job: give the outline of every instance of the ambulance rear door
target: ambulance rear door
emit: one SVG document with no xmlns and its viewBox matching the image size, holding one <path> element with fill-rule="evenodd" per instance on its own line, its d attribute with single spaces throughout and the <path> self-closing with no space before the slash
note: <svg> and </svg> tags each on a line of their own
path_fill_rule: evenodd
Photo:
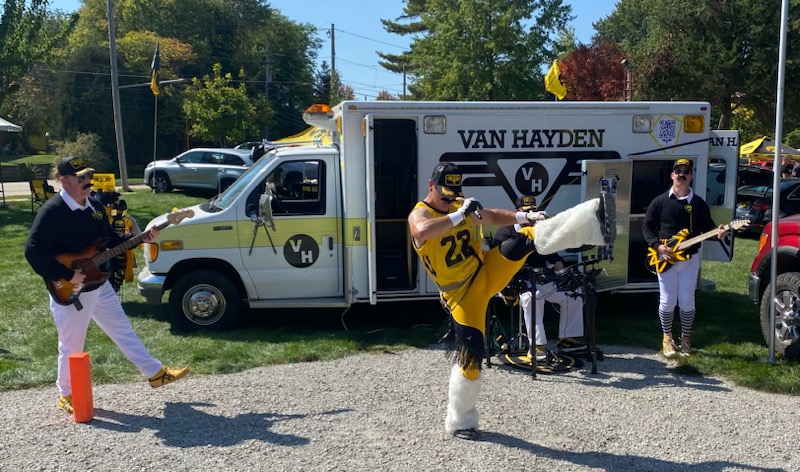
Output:
<svg viewBox="0 0 800 472">
<path fill-rule="evenodd" d="M 631 199 L 632 162 L 628 160 L 600 161 L 585 160 L 583 164 L 583 178 L 582 187 L 583 201 L 597 198 L 602 190 L 611 193 L 616 203 L 616 223 L 617 231 L 616 238 L 613 243 L 607 246 L 599 246 L 581 254 L 584 259 L 598 258 L 603 259 L 597 267 L 604 269 L 598 276 L 597 292 L 621 289 L 627 285 L 630 259 L 632 233 L 630 221 Z"/>
<path fill-rule="evenodd" d="M 718 224 L 726 224 L 734 220 L 737 193 L 739 152 L 740 143 L 739 130 L 712 130 L 709 145 L 710 149 L 706 187 L 706 201 L 710 207 L 713 220 Z M 734 232 L 730 232 L 722 242 L 714 238 L 705 241 L 702 246 L 702 260 L 721 261 L 730 261 L 733 256 Z"/>
</svg>

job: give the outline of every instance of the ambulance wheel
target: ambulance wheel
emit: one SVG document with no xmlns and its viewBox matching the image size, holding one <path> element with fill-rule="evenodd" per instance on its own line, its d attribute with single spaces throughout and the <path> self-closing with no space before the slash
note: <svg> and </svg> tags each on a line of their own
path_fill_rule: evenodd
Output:
<svg viewBox="0 0 800 472">
<path fill-rule="evenodd" d="M 219 272 L 211 270 L 198 270 L 187 274 L 180 278 L 171 291 L 169 298 L 169 312 L 172 323 L 175 328 L 185 331 L 204 330 L 223 330 L 234 326 L 238 317 L 241 307 L 241 295 L 234 283 L 225 275 Z"/>
</svg>

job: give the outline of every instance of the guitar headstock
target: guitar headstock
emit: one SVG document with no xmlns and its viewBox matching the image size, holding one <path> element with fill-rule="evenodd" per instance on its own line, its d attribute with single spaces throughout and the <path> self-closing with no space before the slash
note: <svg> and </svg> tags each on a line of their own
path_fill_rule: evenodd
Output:
<svg viewBox="0 0 800 472">
<path fill-rule="evenodd" d="M 172 225 L 177 225 L 182 221 L 187 218 L 192 218 L 194 215 L 194 211 L 190 209 L 186 209 L 182 210 L 173 209 L 173 211 L 167 214 L 166 217 L 167 221 Z"/>
<path fill-rule="evenodd" d="M 733 221 L 728 225 L 729 227 L 728 229 L 732 231 L 733 230 L 737 230 L 744 227 L 748 226 L 751 222 L 747 219 L 739 219 Z"/>
</svg>

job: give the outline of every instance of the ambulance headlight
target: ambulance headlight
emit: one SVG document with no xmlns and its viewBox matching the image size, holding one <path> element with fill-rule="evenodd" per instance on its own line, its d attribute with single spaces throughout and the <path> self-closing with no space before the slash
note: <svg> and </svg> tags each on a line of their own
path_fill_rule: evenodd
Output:
<svg viewBox="0 0 800 472">
<path fill-rule="evenodd" d="M 423 124 L 424 134 L 445 134 L 446 130 L 446 116 L 433 116 L 429 115 L 424 117 Z"/>
<path fill-rule="evenodd" d="M 653 126 L 653 120 L 652 115 L 633 115 L 632 131 L 635 133 L 648 133 L 652 132 Z"/>
<path fill-rule="evenodd" d="M 168 251 L 181 250 L 183 249 L 183 244 L 181 240 L 165 240 L 160 242 L 160 249 L 164 251 Z"/>
</svg>

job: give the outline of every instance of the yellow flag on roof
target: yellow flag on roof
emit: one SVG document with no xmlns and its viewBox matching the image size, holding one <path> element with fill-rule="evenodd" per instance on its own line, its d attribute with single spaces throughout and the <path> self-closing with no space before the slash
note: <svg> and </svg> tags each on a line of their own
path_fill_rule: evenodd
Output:
<svg viewBox="0 0 800 472">
<path fill-rule="evenodd" d="M 555 59 L 544 79 L 546 91 L 553 93 L 560 101 L 567 95 L 567 90 L 561 82 L 559 78 L 560 71 L 556 60 Z"/>
</svg>

